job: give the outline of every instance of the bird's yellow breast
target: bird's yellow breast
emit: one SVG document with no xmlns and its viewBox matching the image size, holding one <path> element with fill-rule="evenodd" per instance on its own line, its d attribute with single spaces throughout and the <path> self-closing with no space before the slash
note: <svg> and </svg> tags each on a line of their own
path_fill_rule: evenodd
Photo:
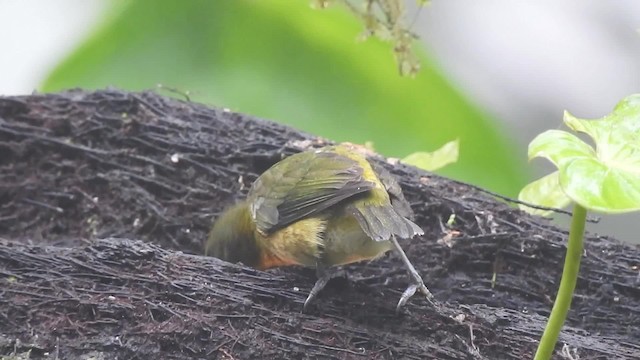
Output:
<svg viewBox="0 0 640 360">
<path fill-rule="evenodd" d="M 319 217 L 313 217 L 298 221 L 265 237 L 256 232 L 256 237 L 261 248 L 261 258 L 257 268 L 264 269 L 280 266 L 295 265 L 301 265 L 311 267 L 315 267 L 323 241 L 322 237 L 326 227 L 326 220 Z"/>
<path fill-rule="evenodd" d="M 266 237 L 256 234 L 260 248 L 260 259 L 256 267 L 262 270 L 281 266 L 300 265 L 308 267 L 315 267 L 319 261 L 328 266 L 342 265 L 365 260 L 375 259 L 391 249 L 390 241 L 374 241 L 365 234 L 356 219 L 352 216 L 343 214 L 325 219 L 321 217 L 307 218 L 294 223 Z"/>
<path fill-rule="evenodd" d="M 342 265 L 365 260 L 372 260 L 382 255 L 391 249 L 391 243 L 388 241 L 376 241 L 372 239 L 365 234 L 357 220 L 352 215 L 343 215 L 345 216 L 336 217 L 329 221 L 325 232 L 323 262 L 327 265 Z"/>
</svg>

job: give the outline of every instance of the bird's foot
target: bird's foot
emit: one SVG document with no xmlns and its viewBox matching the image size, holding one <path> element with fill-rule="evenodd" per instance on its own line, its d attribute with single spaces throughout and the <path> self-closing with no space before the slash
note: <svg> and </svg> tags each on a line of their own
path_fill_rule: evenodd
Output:
<svg viewBox="0 0 640 360">
<path fill-rule="evenodd" d="M 433 295 L 424 284 L 423 280 L 417 272 L 413 273 L 410 273 L 410 275 L 412 282 L 402 294 L 396 307 L 396 312 L 399 313 L 401 309 L 414 294 L 418 291 L 425 295 L 427 299 L 434 307 L 436 306 L 434 297 Z"/>
<path fill-rule="evenodd" d="M 324 288 L 331 279 L 338 277 L 342 277 L 346 276 L 345 270 L 336 270 L 328 271 L 324 269 L 318 268 L 318 279 L 311 290 L 307 298 L 304 303 L 303 308 L 303 312 L 306 311 L 308 306 L 317 296 Z"/>
<path fill-rule="evenodd" d="M 424 284 L 422 278 L 407 257 L 395 237 L 391 237 L 391 241 L 404 264 L 410 278 L 411 283 L 403 293 L 396 307 L 396 312 L 399 312 L 400 310 L 406 303 L 418 290 L 425 295 L 428 301 L 435 307 L 437 306 L 433 295 Z"/>
</svg>

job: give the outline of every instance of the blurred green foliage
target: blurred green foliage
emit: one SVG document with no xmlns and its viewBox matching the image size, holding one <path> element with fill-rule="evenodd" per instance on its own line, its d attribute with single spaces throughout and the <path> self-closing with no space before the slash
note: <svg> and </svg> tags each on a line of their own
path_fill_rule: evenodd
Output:
<svg viewBox="0 0 640 360">
<path fill-rule="evenodd" d="M 459 153 L 459 140 L 457 139 L 447 143 L 437 150 L 430 152 L 415 152 L 401 159 L 402 162 L 428 171 L 436 171 L 445 167 L 458 161 Z"/>
<path fill-rule="evenodd" d="M 377 151 L 387 156 L 400 157 L 418 151 L 431 151 L 456 138 L 460 139 L 460 161 L 443 169 L 438 173 L 476 184 L 507 195 L 515 195 L 526 181 L 525 162 L 518 159 L 512 142 L 500 129 L 496 122 L 473 105 L 451 86 L 425 54 L 420 51 L 421 69 L 415 78 L 400 77 L 390 44 L 373 38 L 360 42 L 356 41 L 364 26 L 347 10 L 338 6 L 323 10 L 312 10 L 309 0 L 192 0 L 188 1 L 158 0 L 118 1 L 95 32 L 52 72 L 41 88 L 46 92 L 73 87 L 93 89 L 114 86 L 130 90 L 150 89 L 160 84 L 190 92 L 194 100 L 278 121 L 333 140 L 361 143 L 372 140 Z"/>
</svg>

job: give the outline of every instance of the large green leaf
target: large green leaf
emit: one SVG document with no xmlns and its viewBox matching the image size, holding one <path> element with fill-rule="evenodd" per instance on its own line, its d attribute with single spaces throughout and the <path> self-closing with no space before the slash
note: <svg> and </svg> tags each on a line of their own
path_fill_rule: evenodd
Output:
<svg viewBox="0 0 640 360">
<path fill-rule="evenodd" d="M 536 157 L 542 157 L 547 159 L 553 163 L 556 167 L 562 167 L 567 161 L 571 161 L 576 158 L 583 157 L 591 157 L 595 156 L 595 152 L 593 148 L 574 135 L 565 131 L 557 130 L 548 130 L 535 137 L 529 145 L 528 154 L 530 160 Z"/>
<path fill-rule="evenodd" d="M 57 67 L 43 85 L 43 91 L 56 91 L 70 87 L 101 88 L 111 85 L 131 90 L 148 89 L 160 84 L 189 91 L 195 100 L 280 121 L 310 132 L 340 141 L 364 142 L 373 141 L 380 152 L 388 156 L 401 157 L 409 153 L 431 149 L 453 138 L 460 138 L 460 161 L 444 169 L 441 173 L 507 194 L 515 194 L 524 182 L 523 168 L 510 141 L 503 136 L 494 122 L 466 100 L 442 76 L 426 56 L 422 56 L 422 69 L 415 79 L 399 76 L 390 45 L 375 39 L 360 42 L 356 41 L 363 25 L 341 6 L 319 11 L 311 9 L 308 0 L 276 0 L 260 1 L 238 0 L 198 0 L 184 1 L 162 0 L 137 0 L 120 2 L 102 26 L 80 48 Z"/>
<path fill-rule="evenodd" d="M 621 101 L 611 114 L 596 120 L 579 119 L 565 112 L 565 122 L 572 130 L 590 135 L 595 144 L 595 150 L 576 136 L 564 131 L 551 130 L 541 134 L 533 140 L 529 147 L 529 157 L 545 157 L 554 163 L 560 170 L 544 182 L 537 181 L 525 187 L 519 196 L 521 200 L 541 204 L 548 204 L 550 200 L 558 204 L 566 203 L 557 196 L 560 187 L 566 196 L 583 207 L 591 210 L 608 213 L 619 213 L 640 210 L 640 95 L 632 95 Z"/>
<path fill-rule="evenodd" d="M 587 209 L 607 213 L 621 213 L 640 210 L 640 174 L 611 167 L 595 158 L 583 158 L 572 161 L 560 173 L 560 184 L 565 193 L 572 199 Z"/>
</svg>

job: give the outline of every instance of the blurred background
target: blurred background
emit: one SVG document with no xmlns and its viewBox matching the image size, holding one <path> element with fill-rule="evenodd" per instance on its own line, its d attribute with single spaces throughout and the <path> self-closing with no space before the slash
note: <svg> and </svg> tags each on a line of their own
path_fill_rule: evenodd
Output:
<svg viewBox="0 0 640 360">
<path fill-rule="evenodd" d="M 542 130 L 562 127 L 562 114 L 565 109 L 582 118 L 597 118 L 608 114 L 619 100 L 640 90 L 640 3 L 636 0 L 578 0 L 519 2 L 504 0 L 432 0 L 431 4 L 417 11 L 414 1 L 407 1 L 407 22 L 420 38 L 415 50 L 420 54 L 421 70 L 415 78 L 400 77 L 390 44 L 374 38 L 358 41 L 364 25 L 341 5 L 322 10 L 311 9 L 310 0 L 199 0 L 187 1 L 165 0 L 0 0 L 0 95 L 13 95 L 78 87 L 94 89 L 112 86 L 133 90 L 154 89 L 158 84 L 190 93 L 193 100 L 278 121 L 336 141 L 372 142 L 375 150 L 387 156 L 402 157 L 417 151 L 432 151 L 451 140 L 460 139 L 460 161 L 437 171 L 443 175 L 469 182 L 514 198 L 523 185 L 553 169 L 541 160 L 527 163 L 526 146 Z M 590 230 L 640 244 L 638 215 L 608 216 Z"/>
</svg>

